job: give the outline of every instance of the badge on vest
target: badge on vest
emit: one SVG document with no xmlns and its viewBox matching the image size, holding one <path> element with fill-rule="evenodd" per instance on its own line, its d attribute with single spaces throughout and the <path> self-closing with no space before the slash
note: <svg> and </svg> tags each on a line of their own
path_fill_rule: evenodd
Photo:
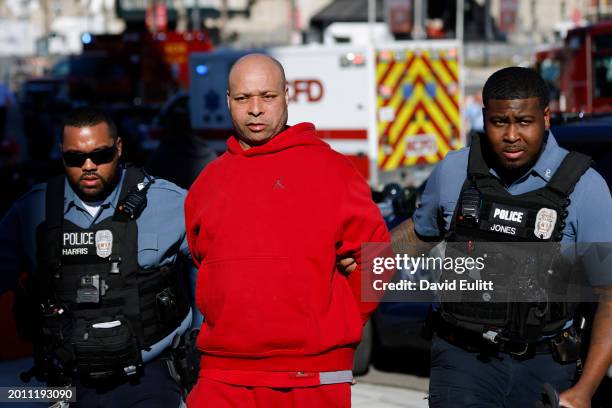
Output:
<svg viewBox="0 0 612 408">
<path fill-rule="evenodd" d="M 538 212 L 536 218 L 535 224 L 534 231 L 535 236 L 541 239 L 550 239 L 554 230 L 557 218 L 557 213 L 554 209 L 542 208 Z"/>
<path fill-rule="evenodd" d="M 96 253 L 100 258 L 106 258 L 110 256 L 112 252 L 113 238 L 113 233 L 109 230 L 98 230 L 95 235 L 95 239 Z"/>
</svg>

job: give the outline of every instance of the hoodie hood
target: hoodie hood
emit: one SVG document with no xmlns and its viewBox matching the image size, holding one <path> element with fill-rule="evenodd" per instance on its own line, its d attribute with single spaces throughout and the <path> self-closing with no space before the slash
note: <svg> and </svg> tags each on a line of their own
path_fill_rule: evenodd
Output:
<svg viewBox="0 0 612 408">
<path fill-rule="evenodd" d="M 254 146 L 247 150 L 243 149 L 236 136 L 230 137 L 227 142 L 228 152 L 233 155 L 248 157 L 270 154 L 296 147 L 311 145 L 329 146 L 317 136 L 315 127 L 312 123 L 304 122 L 287 128 L 262 145 Z"/>
</svg>

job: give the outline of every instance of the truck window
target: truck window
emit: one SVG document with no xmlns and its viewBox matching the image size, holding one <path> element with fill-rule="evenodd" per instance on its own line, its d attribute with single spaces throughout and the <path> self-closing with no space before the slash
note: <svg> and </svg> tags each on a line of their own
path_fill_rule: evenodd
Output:
<svg viewBox="0 0 612 408">
<path fill-rule="evenodd" d="M 605 55 L 595 56 L 593 61 L 594 79 L 593 83 L 594 91 L 593 95 L 597 98 L 607 98 L 612 97 L 612 54 L 610 55 Z"/>
<path fill-rule="evenodd" d="M 592 46 L 593 52 L 604 51 L 608 51 L 612 50 L 612 35 L 595 35 L 592 40 L 593 42 Z"/>
<path fill-rule="evenodd" d="M 551 100 L 558 100 L 560 95 L 560 83 L 561 67 L 561 63 L 558 59 L 550 58 L 546 58 L 542 60 L 539 66 L 539 72 L 542 77 L 546 82 L 549 88 Z"/>
</svg>

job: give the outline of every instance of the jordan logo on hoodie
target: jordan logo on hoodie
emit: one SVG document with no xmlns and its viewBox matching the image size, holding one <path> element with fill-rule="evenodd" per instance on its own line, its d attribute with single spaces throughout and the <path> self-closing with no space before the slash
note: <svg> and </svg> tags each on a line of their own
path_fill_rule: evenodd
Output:
<svg viewBox="0 0 612 408">
<path fill-rule="evenodd" d="M 283 183 L 281 178 L 277 178 L 272 188 L 275 189 L 285 189 L 285 187 Z"/>
</svg>

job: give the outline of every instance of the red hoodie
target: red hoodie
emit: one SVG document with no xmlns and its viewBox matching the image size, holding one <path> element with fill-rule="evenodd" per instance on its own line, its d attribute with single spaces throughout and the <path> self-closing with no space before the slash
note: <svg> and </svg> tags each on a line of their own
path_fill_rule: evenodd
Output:
<svg viewBox="0 0 612 408">
<path fill-rule="evenodd" d="M 321 371 L 351 370 L 354 350 L 360 339 L 362 327 L 377 304 L 360 302 L 360 268 L 347 277 L 339 273 L 335 266 L 337 256 L 353 255 L 359 262 L 360 244 L 370 242 L 389 242 L 390 238 L 378 208 L 372 201 L 369 187 L 347 159 L 317 137 L 315 127 L 309 123 L 300 123 L 284 131 L 263 145 L 244 150 L 235 138 L 228 139 L 228 151 L 204 169 L 189 191 L 185 206 L 187 234 L 192 256 L 199 270 L 196 288 L 196 302 L 205 318 L 197 343 L 203 354 L 202 369 L 215 369 L 266 371 Z"/>
</svg>

